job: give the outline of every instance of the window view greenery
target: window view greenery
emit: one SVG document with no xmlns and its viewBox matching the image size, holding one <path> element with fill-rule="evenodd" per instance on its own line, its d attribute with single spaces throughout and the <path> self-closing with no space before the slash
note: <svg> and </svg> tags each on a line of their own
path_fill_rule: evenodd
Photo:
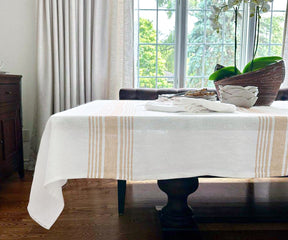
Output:
<svg viewBox="0 0 288 240">
<path fill-rule="evenodd" d="M 158 45 L 158 50 L 156 55 L 156 45 L 149 45 L 148 43 L 152 43 L 156 42 L 156 31 L 153 27 L 152 22 L 144 18 L 139 18 L 139 41 L 142 43 L 147 43 L 148 45 L 139 45 L 139 66 L 140 64 L 139 73 L 139 77 L 147 76 L 144 78 L 140 78 L 140 87 L 152 88 L 156 88 L 156 65 L 157 67 L 157 88 L 170 88 L 174 86 L 173 79 L 169 80 L 165 78 L 159 78 L 159 76 L 173 75 L 174 65 L 174 46 L 164 45 Z M 157 57 L 157 63 L 155 62 Z"/>
<path fill-rule="evenodd" d="M 187 47 L 187 55 L 186 64 L 187 68 L 186 73 L 186 87 L 194 87 L 198 88 L 203 87 L 214 87 L 212 82 L 208 80 L 208 76 L 213 72 L 214 66 L 218 63 L 226 65 L 231 65 L 233 62 L 234 48 L 234 31 L 233 12 L 229 11 L 225 13 L 220 21 L 223 27 L 223 31 L 219 34 L 214 30 L 213 30 L 209 20 L 211 13 L 211 6 L 218 2 L 217 0 L 207 0 L 205 1 L 189 0 L 188 17 L 188 30 L 187 34 L 188 38 Z M 238 30 L 238 39 L 241 35 L 241 21 Z M 237 54 L 239 62 L 240 54 Z"/>
<path fill-rule="evenodd" d="M 135 44 L 137 52 L 135 61 L 136 67 L 136 86 L 144 88 L 168 88 L 177 87 L 174 83 L 180 73 L 175 70 L 179 60 L 176 46 L 177 22 L 176 15 L 178 10 L 177 0 L 134 0 L 135 4 L 135 27 L 136 37 Z M 234 34 L 233 11 L 226 12 L 221 18 L 222 31 L 218 35 L 212 28 L 209 19 L 211 12 L 211 5 L 219 2 L 219 0 L 182 0 L 187 2 L 186 12 L 187 14 L 186 41 L 185 45 L 186 51 L 186 68 L 183 81 L 185 87 L 214 87 L 212 82 L 208 80 L 208 76 L 213 72 L 215 64 L 220 63 L 227 66 L 233 65 L 234 45 Z M 260 38 L 257 56 L 281 55 L 284 24 L 285 19 L 286 1 L 280 0 L 274 0 L 270 11 L 262 15 L 260 33 Z M 245 50 L 246 46 L 243 41 L 239 41 L 237 57 L 237 61 L 240 62 L 241 58 L 245 58 Z M 238 31 L 238 39 L 243 40 L 244 31 L 248 32 L 240 20 Z M 243 8 L 240 13 L 243 17 Z"/>
</svg>

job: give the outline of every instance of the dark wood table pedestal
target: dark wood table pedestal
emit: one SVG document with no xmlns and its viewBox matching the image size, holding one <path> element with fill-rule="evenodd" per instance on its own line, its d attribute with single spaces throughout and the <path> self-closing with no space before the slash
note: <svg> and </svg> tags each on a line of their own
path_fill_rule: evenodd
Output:
<svg viewBox="0 0 288 240">
<path fill-rule="evenodd" d="M 160 219 L 162 227 L 177 228 L 187 228 L 195 226 L 195 222 L 193 216 L 193 212 L 190 206 L 188 206 L 187 199 L 190 194 L 196 191 L 199 185 L 198 178 L 192 178 L 173 179 L 163 180 L 158 180 L 158 185 L 161 190 L 166 193 L 168 197 L 168 201 L 166 206 L 165 206 L 159 211 Z"/>
</svg>

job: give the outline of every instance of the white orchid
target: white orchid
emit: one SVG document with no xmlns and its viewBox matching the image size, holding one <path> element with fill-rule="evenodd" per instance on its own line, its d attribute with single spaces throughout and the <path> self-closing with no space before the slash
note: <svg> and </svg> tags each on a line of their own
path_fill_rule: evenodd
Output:
<svg viewBox="0 0 288 240">
<path fill-rule="evenodd" d="M 211 25 L 214 31 L 215 30 L 218 34 L 222 28 L 222 27 L 219 21 L 219 16 L 220 16 L 222 12 L 226 12 L 230 9 L 234 9 L 235 36 L 234 34 L 234 38 L 235 41 L 234 46 L 234 66 L 236 70 L 237 68 L 237 33 L 236 35 L 237 29 L 237 23 L 238 19 L 241 19 L 242 17 L 239 11 L 240 5 L 244 3 L 246 4 L 250 4 L 250 17 L 254 17 L 255 15 L 256 22 L 256 26 L 254 34 L 253 45 L 253 54 L 252 63 L 256 55 L 258 47 L 259 36 L 260 20 L 261 18 L 260 13 L 264 13 L 269 11 L 270 9 L 270 4 L 268 4 L 274 1 L 272 0 L 225 0 L 220 6 L 213 5 L 211 10 L 212 14 L 209 18 L 212 24 Z"/>
<path fill-rule="evenodd" d="M 269 11 L 270 9 L 270 5 L 268 3 L 264 3 L 262 7 L 262 12 L 264 13 Z"/>
<path fill-rule="evenodd" d="M 250 4 L 250 17 L 254 17 L 256 12 L 257 7 L 259 11 L 259 13 L 265 13 L 269 11 L 270 9 L 270 3 L 274 1 L 272 0 L 226 0 L 224 3 L 218 6 L 214 5 L 212 7 L 212 14 L 209 18 L 212 24 L 212 28 L 218 32 L 219 32 L 221 28 L 221 24 L 219 22 L 219 17 L 222 12 L 226 12 L 230 9 L 237 9 L 237 14 L 239 16 L 237 17 L 241 19 L 241 15 L 239 11 L 238 10 L 240 6 L 243 2 L 246 3 Z"/>
</svg>

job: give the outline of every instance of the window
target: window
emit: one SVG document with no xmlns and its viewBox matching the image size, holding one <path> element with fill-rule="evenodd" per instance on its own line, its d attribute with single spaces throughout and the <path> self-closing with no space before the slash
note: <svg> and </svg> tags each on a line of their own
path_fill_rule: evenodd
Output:
<svg viewBox="0 0 288 240">
<path fill-rule="evenodd" d="M 135 36 L 135 86 L 144 88 L 201 87 L 214 87 L 213 81 L 208 81 L 209 76 L 214 70 L 214 66 L 218 63 L 225 66 L 233 65 L 234 47 L 234 32 L 233 11 L 229 11 L 222 15 L 221 19 L 223 31 L 219 34 L 212 30 L 210 22 L 208 18 L 211 14 L 211 5 L 219 3 L 219 0 L 134 0 L 135 12 L 134 16 Z M 283 34 L 286 10 L 286 1 L 280 0 L 275 0 L 272 4 L 269 12 L 262 14 L 259 46 L 257 56 L 281 55 Z M 243 19 L 238 22 L 238 27 L 237 36 L 238 40 L 237 49 L 237 66 L 242 70 L 246 63 L 251 60 L 254 19 L 249 17 L 249 7 L 246 3 L 240 10 Z"/>
</svg>

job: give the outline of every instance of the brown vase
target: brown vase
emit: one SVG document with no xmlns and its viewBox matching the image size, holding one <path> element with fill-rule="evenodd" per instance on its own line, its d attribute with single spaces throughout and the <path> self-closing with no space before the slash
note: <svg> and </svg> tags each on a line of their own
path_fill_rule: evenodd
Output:
<svg viewBox="0 0 288 240">
<path fill-rule="evenodd" d="M 283 60 L 278 62 L 270 65 L 264 68 L 259 70 L 238 75 L 227 78 L 214 82 L 217 92 L 219 97 L 219 85 L 225 86 L 226 85 L 237 85 L 245 87 L 246 86 L 257 86 L 259 91 L 258 95 L 258 99 L 255 104 L 257 106 L 270 106 L 276 98 L 281 84 L 285 77 L 285 65 Z"/>
</svg>

